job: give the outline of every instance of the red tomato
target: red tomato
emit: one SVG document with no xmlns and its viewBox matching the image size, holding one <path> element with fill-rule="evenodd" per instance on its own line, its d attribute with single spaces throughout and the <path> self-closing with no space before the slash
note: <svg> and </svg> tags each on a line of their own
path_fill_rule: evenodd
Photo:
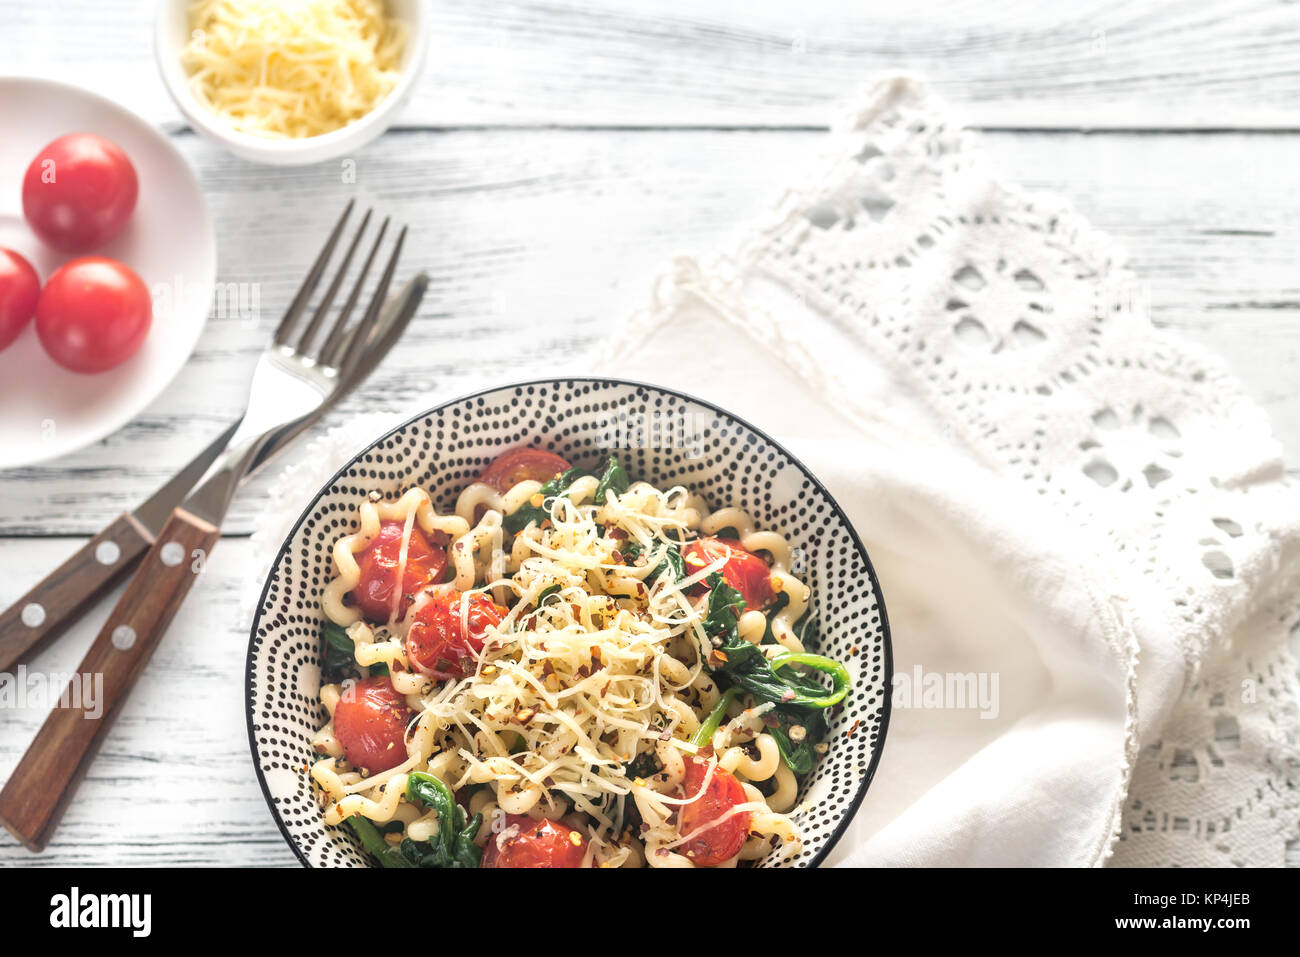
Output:
<svg viewBox="0 0 1300 957">
<path fill-rule="evenodd" d="M 405 522 L 395 520 L 382 522 L 379 532 L 367 547 L 356 556 L 360 572 L 360 579 L 355 589 L 349 594 L 368 622 L 385 623 L 390 618 Z M 409 539 L 402 585 L 402 596 L 398 617 L 405 615 L 413 595 L 431 583 L 441 582 L 447 564 L 446 553 L 440 546 L 431 546 L 419 527 L 413 527 Z"/>
<path fill-rule="evenodd" d="M 46 146 L 29 165 L 23 182 L 22 197 L 24 214 L 32 229 L 48 244 L 66 253 L 84 253 L 106 242 L 120 233 L 134 209 L 138 194 L 138 175 L 126 154 L 112 142 L 90 133 L 74 133 L 58 138 Z"/>
<path fill-rule="evenodd" d="M 0 248 L 0 350 L 5 349 L 14 341 L 35 312 L 40 292 L 40 282 L 35 270 L 24 257 L 8 249 Z"/>
<path fill-rule="evenodd" d="M 581 833 L 559 822 L 548 819 L 534 820 L 524 815 L 507 815 L 505 830 L 489 837 L 481 862 L 481 867 L 510 868 L 581 868 L 587 849 L 587 842 Z"/>
<path fill-rule="evenodd" d="M 148 289 L 138 275 L 121 263 L 104 257 L 85 257 L 67 262 L 48 279 L 40 295 L 36 312 L 36 330 L 43 347 L 57 363 L 75 372 L 94 373 L 105 371 L 122 363 L 139 350 L 150 328 L 152 319 L 152 300 Z"/>
<path fill-rule="evenodd" d="M 464 596 L 454 592 L 450 596 L 433 598 L 417 612 L 406 637 L 407 657 L 415 669 L 439 680 L 458 679 L 474 671 L 474 656 L 483 650 L 487 626 L 500 624 L 508 611 L 482 594 L 474 595 L 469 601 L 467 634 L 462 617 Z"/>
<path fill-rule="evenodd" d="M 403 696 L 394 689 L 388 676 L 377 676 L 360 681 L 349 687 L 340 698 L 333 716 L 334 734 L 340 743 L 349 762 L 372 773 L 377 773 L 394 767 L 406 760 L 405 729 L 412 715 Z"/>
<path fill-rule="evenodd" d="M 713 867 L 729 861 L 739 853 L 749 831 L 750 813 L 746 811 L 734 815 L 716 826 L 703 831 L 680 846 L 677 850 L 699 867 Z M 729 772 L 716 766 L 710 783 L 697 800 L 681 806 L 678 819 L 679 834 L 686 835 L 720 817 L 737 805 L 745 803 L 747 798 L 740 782 Z M 707 761 L 692 757 L 687 759 L 683 795 L 689 797 L 700 793 L 708 768 Z"/>
<path fill-rule="evenodd" d="M 770 583 L 771 570 L 766 562 L 759 556 L 747 550 L 733 540 L 713 537 L 700 539 L 685 546 L 682 550 L 688 574 L 693 574 L 721 559 L 725 559 L 726 563 L 721 570 L 724 580 L 739 592 L 745 600 L 747 610 L 762 609 L 772 602 L 775 596 Z"/>
<path fill-rule="evenodd" d="M 504 493 L 521 481 L 530 480 L 545 482 L 570 468 L 570 463 L 554 453 L 534 448 L 521 448 L 505 452 L 492 461 L 479 476 L 478 481 L 489 485 Z"/>
</svg>

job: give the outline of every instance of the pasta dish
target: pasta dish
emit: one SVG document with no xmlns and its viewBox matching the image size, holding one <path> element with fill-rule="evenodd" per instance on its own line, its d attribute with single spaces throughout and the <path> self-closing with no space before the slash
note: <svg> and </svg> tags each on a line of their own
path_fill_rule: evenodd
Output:
<svg viewBox="0 0 1300 957">
<path fill-rule="evenodd" d="M 312 740 L 318 755 L 309 768 L 327 826 L 349 826 L 380 865 L 391 867 L 719 867 L 800 853 L 798 786 L 827 749 L 828 713 L 845 698 L 853 681 L 843 664 L 804 650 L 817 629 L 810 590 L 798 577 L 797 554 L 782 535 L 758 529 L 739 506 L 710 511 L 702 497 L 681 486 L 663 489 L 632 479 L 613 456 L 593 475 L 544 450 L 515 449 L 500 456 L 460 493 L 451 514 L 439 514 L 428 491 L 415 486 L 393 501 L 374 493 L 359 504 L 354 529 L 332 545 L 336 576 L 324 587 L 325 644 L 321 699 L 330 719 Z"/>
</svg>

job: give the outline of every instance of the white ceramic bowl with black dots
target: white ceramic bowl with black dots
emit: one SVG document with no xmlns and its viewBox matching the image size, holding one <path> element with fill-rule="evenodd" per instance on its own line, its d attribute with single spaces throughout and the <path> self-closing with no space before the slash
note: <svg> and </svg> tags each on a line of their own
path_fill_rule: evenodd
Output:
<svg viewBox="0 0 1300 957">
<path fill-rule="evenodd" d="M 250 744 L 260 783 L 281 832 L 305 866 L 365 867 L 370 863 L 349 829 L 324 826 L 305 768 L 312 756 L 311 738 L 327 717 L 319 698 L 322 618 L 319 595 L 332 575 L 331 543 L 354 529 L 357 504 L 373 490 L 393 500 L 414 484 L 429 490 L 439 511 L 450 511 L 460 490 L 498 453 L 524 444 L 551 450 L 577 465 L 595 468 L 609 451 L 618 453 L 630 476 L 664 487 L 681 484 L 703 495 L 712 507 L 735 504 L 748 510 L 760 528 L 777 530 L 803 552 L 803 579 L 811 586 L 820 621 L 819 643 L 809 649 L 848 663 L 855 682 L 849 697 L 831 718 L 830 750 L 802 783 L 800 799 L 810 807 L 797 819 L 805 841 L 803 851 L 782 866 L 813 867 L 823 861 L 864 799 L 879 760 L 888 723 L 892 674 L 889 628 L 879 584 L 863 544 L 838 505 L 808 469 L 763 432 L 710 403 L 653 385 L 603 379 L 564 379 L 507 385 L 444 403 L 375 440 L 313 495 L 275 559 L 252 625 L 246 672 L 246 705 Z"/>
</svg>

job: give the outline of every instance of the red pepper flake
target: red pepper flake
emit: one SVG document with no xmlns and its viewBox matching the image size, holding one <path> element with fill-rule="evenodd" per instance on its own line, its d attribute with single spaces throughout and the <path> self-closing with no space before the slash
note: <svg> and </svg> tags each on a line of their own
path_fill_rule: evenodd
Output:
<svg viewBox="0 0 1300 957">
<path fill-rule="evenodd" d="M 623 540 L 628 538 L 628 533 L 623 529 L 618 527 L 614 527 L 608 530 L 607 538 L 608 537 L 615 540 Z"/>
<path fill-rule="evenodd" d="M 852 738 L 857 730 L 861 722 L 858 719 L 853 725 L 851 729 L 847 733 L 847 737 Z"/>
</svg>

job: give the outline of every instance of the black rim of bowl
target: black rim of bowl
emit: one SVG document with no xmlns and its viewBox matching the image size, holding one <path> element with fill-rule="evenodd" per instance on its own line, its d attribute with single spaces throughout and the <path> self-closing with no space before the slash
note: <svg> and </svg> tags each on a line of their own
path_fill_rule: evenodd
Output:
<svg viewBox="0 0 1300 957">
<path fill-rule="evenodd" d="M 835 498 L 812 472 L 780 443 L 745 419 L 708 400 L 671 388 L 641 381 L 599 376 L 574 376 L 505 383 L 481 389 L 448 400 L 408 418 L 360 450 L 320 487 L 297 519 L 277 552 L 259 598 L 250 632 L 244 679 L 246 721 L 250 750 L 259 785 L 279 831 L 303 866 L 314 868 L 281 818 L 260 764 L 254 721 L 255 703 L 252 699 L 255 650 L 258 629 L 274 575 L 301 526 L 316 506 L 321 496 L 368 452 L 422 419 L 454 406 L 498 391 L 544 385 L 611 384 L 651 390 L 692 402 L 728 417 L 777 450 L 799 469 L 826 499 L 863 559 L 879 612 L 884 656 L 884 684 L 879 736 L 867 769 L 845 813 L 826 842 L 807 866 L 813 868 L 819 867 L 843 836 L 866 796 L 884 750 L 892 708 L 892 638 L 884 599 L 876 572 L 860 536 Z"/>
</svg>

